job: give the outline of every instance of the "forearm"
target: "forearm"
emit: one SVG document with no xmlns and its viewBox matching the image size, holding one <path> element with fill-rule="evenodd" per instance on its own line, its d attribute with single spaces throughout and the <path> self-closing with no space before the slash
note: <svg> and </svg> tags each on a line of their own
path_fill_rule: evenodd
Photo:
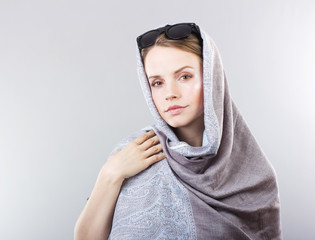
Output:
<svg viewBox="0 0 315 240">
<path fill-rule="evenodd" d="M 101 239 L 103 240 L 108 238 L 110 231 L 112 223 L 113 214 L 122 183 L 124 179 L 110 172 L 104 166 L 98 177 L 95 185 L 90 197 L 85 206 L 76 224 L 75 228 L 74 239 L 77 240 L 86 240 L 91 239 L 96 240 Z"/>
<path fill-rule="evenodd" d="M 137 174 L 153 164 L 165 158 L 165 153 L 158 153 L 162 150 L 162 146 L 159 142 L 158 138 L 153 130 L 152 130 L 143 134 L 128 144 L 123 148 L 118 150 L 108 158 L 101 171 L 98 177 L 94 188 L 90 197 L 77 222 L 75 228 L 75 240 L 87 240 L 91 239 L 95 240 L 102 239 L 102 240 L 107 239 L 110 233 L 115 205 L 124 179 L 129 178 Z"/>
</svg>

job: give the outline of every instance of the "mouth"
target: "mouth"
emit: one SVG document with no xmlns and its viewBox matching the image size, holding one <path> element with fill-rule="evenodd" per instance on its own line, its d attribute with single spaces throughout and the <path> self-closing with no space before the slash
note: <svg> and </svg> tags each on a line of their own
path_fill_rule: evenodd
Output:
<svg viewBox="0 0 315 240">
<path fill-rule="evenodd" d="M 188 106 L 184 106 L 175 105 L 171 106 L 165 111 L 173 115 L 175 115 L 180 113 Z"/>
</svg>

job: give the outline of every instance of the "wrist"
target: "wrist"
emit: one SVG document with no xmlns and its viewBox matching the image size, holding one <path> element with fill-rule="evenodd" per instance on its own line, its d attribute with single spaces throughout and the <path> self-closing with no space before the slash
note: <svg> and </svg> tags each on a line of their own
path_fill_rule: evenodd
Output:
<svg viewBox="0 0 315 240">
<path fill-rule="evenodd" d="M 117 170 L 111 168 L 105 163 L 100 172 L 98 178 L 98 180 L 102 182 L 103 183 L 115 185 L 117 184 L 121 185 L 125 179 L 122 174 L 118 171 L 115 171 Z"/>
</svg>

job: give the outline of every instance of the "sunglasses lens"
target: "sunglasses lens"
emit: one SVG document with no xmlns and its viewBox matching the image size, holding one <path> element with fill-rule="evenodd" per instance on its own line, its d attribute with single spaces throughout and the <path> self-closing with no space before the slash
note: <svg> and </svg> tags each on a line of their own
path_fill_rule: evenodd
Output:
<svg viewBox="0 0 315 240">
<path fill-rule="evenodd" d="M 158 30 L 152 30 L 154 31 L 150 31 L 146 33 L 141 37 L 140 42 L 141 46 L 139 47 L 144 48 L 145 48 L 150 46 L 154 44 L 155 42 L 155 41 L 159 35 L 160 34 Z"/>
<path fill-rule="evenodd" d="M 188 37 L 191 33 L 191 26 L 186 24 L 181 24 L 183 25 L 176 25 L 171 27 L 167 30 L 167 34 L 170 38 L 175 40 L 182 39 Z"/>
<path fill-rule="evenodd" d="M 176 24 L 172 26 L 169 25 L 153 30 L 147 32 L 137 38 L 138 48 L 141 49 L 154 45 L 156 40 L 161 33 L 165 32 L 166 36 L 170 39 L 175 40 L 183 39 L 189 36 L 190 34 L 195 33 L 200 37 L 200 32 L 198 26 L 197 26 L 193 23 L 182 23 L 180 24 Z"/>
</svg>

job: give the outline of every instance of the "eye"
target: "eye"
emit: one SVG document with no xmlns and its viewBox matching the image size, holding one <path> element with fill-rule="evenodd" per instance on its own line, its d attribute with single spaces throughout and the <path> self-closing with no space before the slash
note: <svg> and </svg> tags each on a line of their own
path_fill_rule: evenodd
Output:
<svg viewBox="0 0 315 240">
<path fill-rule="evenodd" d="M 191 78 L 192 76 L 188 74 L 184 74 L 186 75 L 183 75 L 182 74 L 181 79 L 185 80 Z"/>
<path fill-rule="evenodd" d="M 157 80 L 151 83 L 152 88 L 153 87 L 161 85 L 162 83 L 162 82 Z"/>
</svg>

